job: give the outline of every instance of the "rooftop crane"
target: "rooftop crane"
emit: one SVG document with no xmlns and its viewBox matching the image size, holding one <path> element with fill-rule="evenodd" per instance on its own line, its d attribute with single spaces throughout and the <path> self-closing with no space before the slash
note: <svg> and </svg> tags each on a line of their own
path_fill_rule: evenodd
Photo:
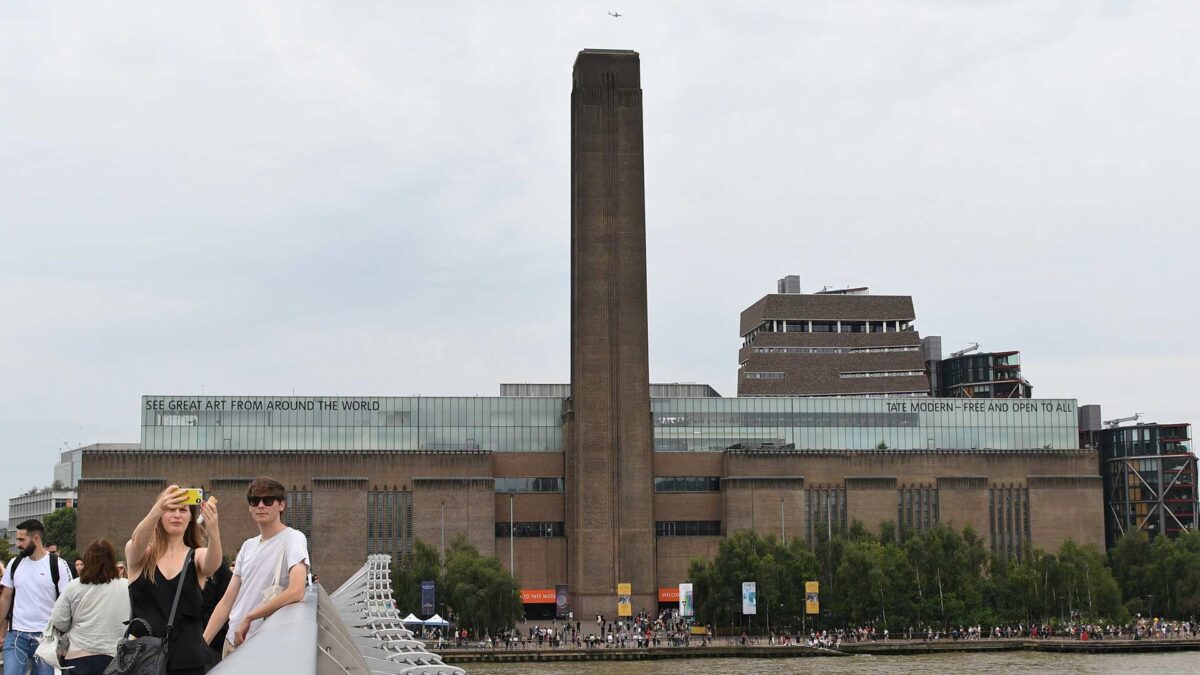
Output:
<svg viewBox="0 0 1200 675">
<path fill-rule="evenodd" d="M 1132 421 L 1136 422 L 1139 418 L 1143 416 L 1143 413 L 1135 413 L 1133 416 L 1118 418 L 1111 420 L 1104 421 L 1104 425 L 1110 428 L 1116 428 L 1125 422 Z"/>
<path fill-rule="evenodd" d="M 952 353 L 950 358 L 957 358 L 971 352 L 978 350 L 980 346 L 978 342 L 974 342 L 968 347 L 958 351 Z"/>
</svg>

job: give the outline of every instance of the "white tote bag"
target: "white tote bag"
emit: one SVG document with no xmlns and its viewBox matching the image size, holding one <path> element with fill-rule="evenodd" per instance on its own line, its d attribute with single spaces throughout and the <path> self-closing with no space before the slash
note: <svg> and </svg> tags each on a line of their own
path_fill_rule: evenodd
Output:
<svg viewBox="0 0 1200 675">
<path fill-rule="evenodd" d="M 268 601 L 272 599 L 285 589 L 279 584 L 280 576 L 280 571 L 284 561 L 287 547 L 287 541 L 285 540 L 275 563 L 275 571 L 272 585 L 263 591 L 262 596 L 264 601 Z"/>
</svg>

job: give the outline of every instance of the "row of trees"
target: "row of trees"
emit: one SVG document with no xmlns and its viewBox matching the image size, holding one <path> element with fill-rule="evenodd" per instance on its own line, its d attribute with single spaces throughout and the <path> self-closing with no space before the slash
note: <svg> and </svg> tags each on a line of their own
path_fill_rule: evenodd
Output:
<svg viewBox="0 0 1200 675">
<path fill-rule="evenodd" d="M 833 627 L 872 625 L 897 631 L 905 628 L 1059 623 L 1071 620 L 1124 623 L 1137 615 L 1193 620 L 1200 612 L 1200 532 L 1185 533 L 1176 540 L 1159 537 L 1151 543 L 1143 532 L 1123 537 L 1108 556 L 1094 547 L 1067 542 L 1054 554 L 1035 549 L 1018 558 L 991 555 L 982 538 L 969 527 L 959 532 L 941 523 L 922 533 L 903 533 L 887 522 L 875 534 L 856 521 L 844 535 L 822 536 L 814 549 L 796 538 L 785 544 L 774 537 L 743 531 L 723 539 L 715 559 L 692 561 L 688 579 L 695 584 L 697 621 L 716 626 L 741 625 L 741 583 L 756 581 L 759 607 L 754 623 L 798 628 L 805 619 L 804 581 L 821 582 L 819 625 Z M 480 634 L 506 630 L 523 617 L 518 582 L 496 558 L 484 556 L 460 537 L 446 550 L 444 565 L 437 549 L 418 540 L 413 556 L 392 570 L 397 605 L 406 612 L 420 609 L 420 582 L 433 579 L 437 590 L 437 612 Z"/>
<path fill-rule="evenodd" d="M 1120 539 L 1110 554 L 1113 572 L 1121 589 L 1125 606 L 1128 612 L 1190 619 L 1200 613 L 1200 533 L 1188 532 L 1173 540 L 1157 536 L 1152 543 L 1143 534 L 1129 535 Z"/>
<path fill-rule="evenodd" d="M 776 538 L 743 531 L 725 539 L 713 561 L 693 560 L 688 575 L 695 586 L 698 621 L 718 626 L 742 623 L 740 588 L 743 581 L 757 581 L 758 613 L 754 621 L 799 627 L 804 619 L 804 581 L 820 581 L 821 625 L 838 627 L 871 625 L 892 629 L 932 626 L 1031 624 L 1075 618 L 1087 621 L 1127 621 L 1130 609 L 1103 552 L 1067 541 L 1056 555 L 1036 550 L 1016 560 L 988 554 L 983 539 L 969 528 L 959 532 L 941 524 L 924 532 L 901 535 L 887 522 L 876 535 L 855 522 L 845 536 L 825 537 L 813 550 L 797 539 L 785 545 Z"/>
<path fill-rule="evenodd" d="M 422 581 L 434 580 L 436 592 L 436 610 L 458 626 L 468 628 L 476 635 L 493 634 L 508 629 L 524 617 L 518 580 L 502 566 L 498 558 L 482 555 L 461 536 L 446 550 L 444 567 L 440 558 L 439 550 L 421 541 L 416 541 L 414 553 L 409 559 L 393 567 L 393 588 L 397 606 L 404 612 L 418 612 L 421 606 L 420 587 Z"/>
</svg>

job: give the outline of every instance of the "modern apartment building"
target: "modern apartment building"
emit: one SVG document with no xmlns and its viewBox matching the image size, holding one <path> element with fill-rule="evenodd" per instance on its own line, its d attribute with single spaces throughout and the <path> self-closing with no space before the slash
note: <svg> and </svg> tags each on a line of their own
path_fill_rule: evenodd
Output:
<svg viewBox="0 0 1200 675">
<path fill-rule="evenodd" d="M 1032 398 L 1032 386 L 1022 374 L 1019 351 L 972 353 L 968 350 L 953 353 L 949 358 L 940 359 L 940 337 L 931 336 L 924 339 L 932 393 L 937 397 L 952 398 Z"/>
<path fill-rule="evenodd" d="M 1105 497 L 1105 527 L 1107 544 L 1111 547 L 1127 532 L 1144 532 L 1152 538 L 1161 534 L 1173 538 L 1186 531 L 1194 531 L 1200 523 L 1200 495 L 1198 491 L 1197 458 L 1192 452 L 1190 423 L 1136 423 L 1136 419 L 1101 421 L 1100 407 L 1096 405 L 1080 406 L 1080 448 L 1089 446 L 1099 450 Z M 1121 426 L 1124 421 L 1134 421 L 1132 425 Z"/>
</svg>

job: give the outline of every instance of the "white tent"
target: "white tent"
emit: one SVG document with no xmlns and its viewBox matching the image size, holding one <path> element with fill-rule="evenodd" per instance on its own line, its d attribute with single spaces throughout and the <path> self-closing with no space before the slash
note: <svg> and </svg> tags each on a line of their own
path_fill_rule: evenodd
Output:
<svg viewBox="0 0 1200 675">
<path fill-rule="evenodd" d="M 436 613 L 433 616 L 423 622 L 425 625 L 436 626 L 447 626 L 450 624 Z"/>
<path fill-rule="evenodd" d="M 424 624 L 425 622 L 415 616 L 415 615 L 411 613 L 405 617 L 401 620 L 403 624 Z"/>
</svg>

